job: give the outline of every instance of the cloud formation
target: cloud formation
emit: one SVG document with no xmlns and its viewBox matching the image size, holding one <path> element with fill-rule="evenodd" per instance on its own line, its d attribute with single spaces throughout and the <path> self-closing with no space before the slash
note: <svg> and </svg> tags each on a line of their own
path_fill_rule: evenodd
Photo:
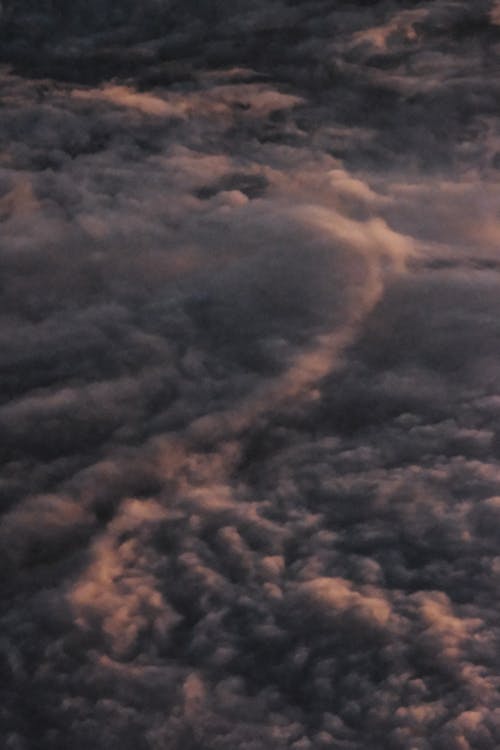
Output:
<svg viewBox="0 0 500 750">
<path fill-rule="evenodd" d="M 2 746 L 11 750 L 198 750 L 362 750 L 495 750 L 500 742 L 498 581 L 500 502 L 499 224 L 498 2 L 332 3 L 319 1 L 235 3 L 218 2 L 71 3 L 4 0 L 0 19 L 2 116 L 0 120 L 0 379 L 2 613 L 0 619 Z"/>
</svg>

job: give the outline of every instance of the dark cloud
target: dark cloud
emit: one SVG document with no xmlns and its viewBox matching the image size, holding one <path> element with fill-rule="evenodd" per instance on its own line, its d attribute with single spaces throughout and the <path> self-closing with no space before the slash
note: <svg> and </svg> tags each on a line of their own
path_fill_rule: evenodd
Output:
<svg viewBox="0 0 500 750">
<path fill-rule="evenodd" d="M 500 511 L 498 195 L 498 2 L 433 2 L 242 2 L 52 3 L 4 0 L 0 17 L 0 261 L 1 661 L 0 735 L 7 750 L 129 750 L 321 750 L 493 750 L 500 745 L 498 582 Z"/>
</svg>

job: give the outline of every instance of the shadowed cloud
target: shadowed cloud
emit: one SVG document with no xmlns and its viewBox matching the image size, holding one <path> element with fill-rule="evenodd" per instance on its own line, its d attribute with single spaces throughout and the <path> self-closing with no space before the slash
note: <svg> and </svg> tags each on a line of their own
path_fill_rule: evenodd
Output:
<svg viewBox="0 0 500 750">
<path fill-rule="evenodd" d="M 496 591 L 500 575 L 499 292 L 498 86 L 499 8 L 498 2 L 326 2 L 322 0 L 255 2 L 49 2 L 3 0 L 0 18 L 0 384 L 1 699 L 0 736 L 6 750 L 285 750 L 494 750 L 500 745 L 500 629 Z"/>
</svg>

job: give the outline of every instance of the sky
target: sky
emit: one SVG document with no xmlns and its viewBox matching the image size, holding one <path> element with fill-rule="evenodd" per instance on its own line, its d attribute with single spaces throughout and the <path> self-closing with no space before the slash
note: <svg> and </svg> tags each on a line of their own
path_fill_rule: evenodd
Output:
<svg viewBox="0 0 500 750">
<path fill-rule="evenodd" d="M 495 750 L 500 746 L 500 131 L 500 4 L 497 0 L 369 1 L 319 0 L 73 0 L 4 0 L 0 7 L 0 673 L 0 745 L 9 750 Z"/>
</svg>

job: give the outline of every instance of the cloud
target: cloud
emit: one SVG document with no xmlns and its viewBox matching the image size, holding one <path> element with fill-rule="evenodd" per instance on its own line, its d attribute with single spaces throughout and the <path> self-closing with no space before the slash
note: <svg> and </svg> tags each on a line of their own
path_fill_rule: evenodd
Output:
<svg viewBox="0 0 500 750">
<path fill-rule="evenodd" d="M 0 379 L 2 615 L 1 745 L 13 750 L 105 749 L 311 750 L 316 748 L 420 750 L 495 750 L 500 740 L 498 705 L 499 447 L 498 412 L 498 85 L 493 63 L 498 37 L 496 2 L 359 3 L 200 2 L 97 3 L 4 2 L 0 20 L 2 116 L 0 120 Z"/>
</svg>

